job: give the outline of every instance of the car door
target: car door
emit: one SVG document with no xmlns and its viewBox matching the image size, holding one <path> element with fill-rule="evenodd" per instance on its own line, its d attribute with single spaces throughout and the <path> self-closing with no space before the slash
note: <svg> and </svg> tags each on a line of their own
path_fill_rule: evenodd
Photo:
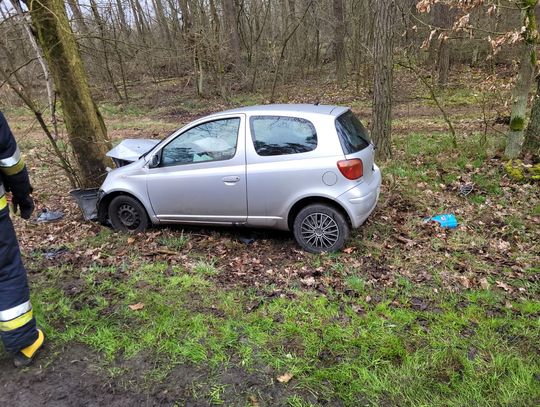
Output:
<svg viewBox="0 0 540 407">
<path fill-rule="evenodd" d="M 210 223 L 215 224 L 242 223 L 246 221 L 247 211 L 245 156 L 245 119 L 243 115 L 232 115 L 211 119 L 192 126 L 168 142 L 158 153 L 159 163 L 155 168 L 148 168 L 147 185 L 150 202 L 159 221 L 185 223 Z"/>
<path fill-rule="evenodd" d="M 249 130 L 251 141 L 247 142 L 248 209 L 248 223 L 257 226 L 273 227 L 277 225 L 286 225 L 287 210 L 293 202 L 311 192 L 315 184 L 320 183 L 325 171 L 324 164 L 314 151 L 319 146 L 323 148 L 328 147 L 318 139 L 316 128 L 312 121 L 303 118 L 274 115 L 254 115 L 249 117 Z"/>
</svg>

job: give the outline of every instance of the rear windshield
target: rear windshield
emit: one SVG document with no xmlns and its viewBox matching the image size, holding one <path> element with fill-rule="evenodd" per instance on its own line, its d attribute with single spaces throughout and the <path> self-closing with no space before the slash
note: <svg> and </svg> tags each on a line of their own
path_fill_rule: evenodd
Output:
<svg viewBox="0 0 540 407">
<path fill-rule="evenodd" d="M 369 136 L 365 128 L 352 112 L 349 110 L 336 119 L 336 128 L 344 154 L 351 154 L 362 150 L 370 145 L 370 141 Z"/>
</svg>

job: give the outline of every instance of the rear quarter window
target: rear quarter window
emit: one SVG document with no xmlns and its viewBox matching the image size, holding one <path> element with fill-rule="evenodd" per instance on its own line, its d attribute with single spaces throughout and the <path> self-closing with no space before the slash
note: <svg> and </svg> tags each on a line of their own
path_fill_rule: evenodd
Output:
<svg viewBox="0 0 540 407">
<path fill-rule="evenodd" d="M 366 129 L 354 114 L 349 110 L 337 118 L 335 124 L 338 135 L 344 154 L 352 154 L 362 150 L 370 145 L 370 141 L 368 133 Z"/>
<path fill-rule="evenodd" d="M 310 121 L 301 118 L 280 116 L 254 116 L 250 118 L 250 128 L 253 142 L 256 153 L 261 156 L 271 156 L 304 153 L 314 150 L 317 146 L 317 134 L 314 126 Z"/>
</svg>

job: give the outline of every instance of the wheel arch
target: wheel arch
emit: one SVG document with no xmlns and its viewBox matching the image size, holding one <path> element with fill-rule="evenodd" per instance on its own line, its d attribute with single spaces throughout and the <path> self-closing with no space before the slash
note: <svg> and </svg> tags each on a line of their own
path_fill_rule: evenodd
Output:
<svg viewBox="0 0 540 407">
<path fill-rule="evenodd" d="M 103 224 L 106 224 L 108 220 L 108 209 L 110 204 L 112 200 L 118 196 L 128 196 L 132 198 L 137 200 L 142 206 L 145 210 L 149 220 L 152 222 L 152 213 L 142 200 L 135 195 L 126 191 L 120 190 L 115 190 L 117 191 L 112 191 L 103 196 L 99 199 L 97 211 L 98 211 L 98 221 Z"/>
<path fill-rule="evenodd" d="M 314 204 L 324 204 L 332 207 L 342 213 L 350 227 L 352 227 L 352 223 L 349 215 L 345 208 L 336 201 L 326 197 L 318 196 L 309 196 L 301 199 L 294 204 L 289 211 L 287 223 L 289 230 L 293 230 L 294 221 L 298 213 L 304 208 L 309 205 Z"/>
</svg>

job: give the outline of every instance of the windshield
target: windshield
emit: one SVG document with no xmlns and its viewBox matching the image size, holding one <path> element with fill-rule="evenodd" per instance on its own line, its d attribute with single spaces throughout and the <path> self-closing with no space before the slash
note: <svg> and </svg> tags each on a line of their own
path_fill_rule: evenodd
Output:
<svg viewBox="0 0 540 407">
<path fill-rule="evenodd" d="M 157 143 L 156 145 L 152 147 L 147 151 L 138 158 L 140 159 L 144 157 L 149 153 L 159 146 L 173 134 L 178 130 L 174 130 Z"/>
<path fill-rule="evenodd" d="M 371 142 L 367 130 L 352 112 L 349 109 L 348 111 L 339 116 L 336 120 L 336 128 L 344 154 L 351 154 L 360 151 L 369 146 Z"/>
</svg>

